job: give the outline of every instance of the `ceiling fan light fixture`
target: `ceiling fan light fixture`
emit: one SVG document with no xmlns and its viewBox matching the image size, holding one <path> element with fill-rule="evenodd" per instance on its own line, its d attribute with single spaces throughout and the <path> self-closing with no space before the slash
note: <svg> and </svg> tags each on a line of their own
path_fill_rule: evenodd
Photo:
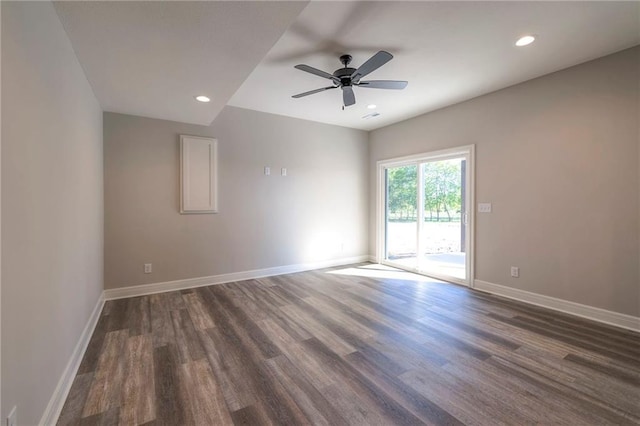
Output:
<svg viewBox="0 0 640 426">
<path fill-rule="evenodd" d="M 211 102 L 209 101 L 212 100 L 208 97 L 204 95 L 197 95 L 199 96 L 195 96 L 195 99 L 200 102 L 205 103 Z"/>
<path fill-rule="evenodd" d="M 532 35 L 526 35 L 521 37 L 516 41 L 515 45 L 519 47 L 527 46 L 535 41 L 535 37 Z"/>
</svg>

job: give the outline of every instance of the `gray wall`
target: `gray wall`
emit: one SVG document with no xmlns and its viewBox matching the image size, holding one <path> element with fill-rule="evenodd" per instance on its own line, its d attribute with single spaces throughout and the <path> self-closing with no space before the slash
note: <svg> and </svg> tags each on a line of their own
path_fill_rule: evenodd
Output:
<svg viewBox="0 0 640 426">
<path fill-rule="evenodd" d="M 227 107 L 209 127 L 109 113 L 104 113 L 105 173 L 105 288 L 111 288 L 205 276 L 341 258 L 368 254 L 368 145 L 366 132 L 231 107 Z M 179 215 L 179 138 L 180 134 L 218 138 L 219 166 L 219 214 Z M 153 274 L 143 274 L 143 263 L 153 263 Z M 272 176 L 263 175 L 263 166 L 271 166 Z M 288 177 L 279 176 L 281 167 L 288 168 Z"/>
<path fill-rule="evenodd" d="M 2 411 L 0 415 L 3 421 L 12 407 L 17 404 L 19 424 L 30 425 L 38 423 L 103 289 L 103 232 L 102 113 L 50 2 L 2 2 L 2 179 Z"/>
<path fill-rule="evenodd" d="M 476 202 L 493 202 L 493 214 L 477 214 L 476 239 L 476 279 L 636 316 L 640 315 L 639 252 L 639 99 L 640 47 L 615 54 L 371 132 L 370 137 L 370 252 L 375 253 L 375 166 L 377 160 L 476 143 Z M 510 278 L 510 265 L 520 266 L 520 278 Z"/>
</svg>

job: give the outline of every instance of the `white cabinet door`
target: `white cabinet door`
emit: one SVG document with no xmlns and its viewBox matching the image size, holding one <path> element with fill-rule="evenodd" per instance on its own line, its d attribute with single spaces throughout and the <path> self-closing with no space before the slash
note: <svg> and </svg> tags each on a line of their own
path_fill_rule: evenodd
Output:
<svg viewBox="0 0 640 426">
<path fill-rule="evenodd" d="M 185 214 L 210 213 L 217 213 L 218 209 L 217 202 L 217 139 L 180 135 L 181 166 L 181 200 L 180 213 Z"/>
</svg>

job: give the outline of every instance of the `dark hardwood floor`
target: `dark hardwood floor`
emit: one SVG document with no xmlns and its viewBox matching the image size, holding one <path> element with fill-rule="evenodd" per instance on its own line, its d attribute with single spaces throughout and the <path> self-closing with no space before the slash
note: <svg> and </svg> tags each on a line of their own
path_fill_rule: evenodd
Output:
<svg viewBox="0 0 640 426">
<path fill-rule="evenodd" d="M 265 278 L 107 302 L 100 318 L 61 415 L 59 425 L 130 425 L 319 424 L 323 425 L 460 424 L 490 425 L 561 424 L 573 425 L 640 424 L 640 335 L 635 333 L 424 278 L 420 281 L 403 279 L 404 273 L 379 271 L 380 266 L 367 264 Z M 384 272 L 385 279 L 372 276 Z"/>
</svg>

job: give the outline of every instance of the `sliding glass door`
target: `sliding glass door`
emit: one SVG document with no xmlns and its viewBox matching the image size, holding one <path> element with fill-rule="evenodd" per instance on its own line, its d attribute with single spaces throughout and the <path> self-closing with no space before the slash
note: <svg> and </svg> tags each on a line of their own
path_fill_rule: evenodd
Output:
<svg viewBox="0 0 640 426">
<path fill-rule="evenodd" d="M 466 246 L 465 205 L 464 201 L 465 181 L 463 174 L 465 170 L 465 158 L 455 158 L 446 160 L 437 160 L 420 164 L 420 170 L 422 177 L 422 199 L 423 205 L 421 223 L 420 243 L 419 270 L 429 274 L 458 278 L 462 280 L 466 280 Z"/>
<path fill-rule="evenodd" d="M 466 147 L 458 150 L 450 150 L 402 159 L 379 162 L 380 184 L 379 193 L 382 204 L 379 214 L 384 218 L 379 223 L 379 257 L 382 263 L 469 286 L 472 266 L 470 254 L 472 240 L 470 230 L 471 226 L 467 207 L 472 205 L 471 166 L 473 147 Z"/>
<path fill-rule="evenodd" d="M 387 212 L 385 221 L 386 247 L 385 259 L 411 269 L 418 269 L 418 242 L 417 238 L 418 232 L 418 206 L 417 202 L 418 188 L 417 182 L 418 166 L 414 164 L 405 166 L 386 168 L 386 176 Z"/>
</svg>

